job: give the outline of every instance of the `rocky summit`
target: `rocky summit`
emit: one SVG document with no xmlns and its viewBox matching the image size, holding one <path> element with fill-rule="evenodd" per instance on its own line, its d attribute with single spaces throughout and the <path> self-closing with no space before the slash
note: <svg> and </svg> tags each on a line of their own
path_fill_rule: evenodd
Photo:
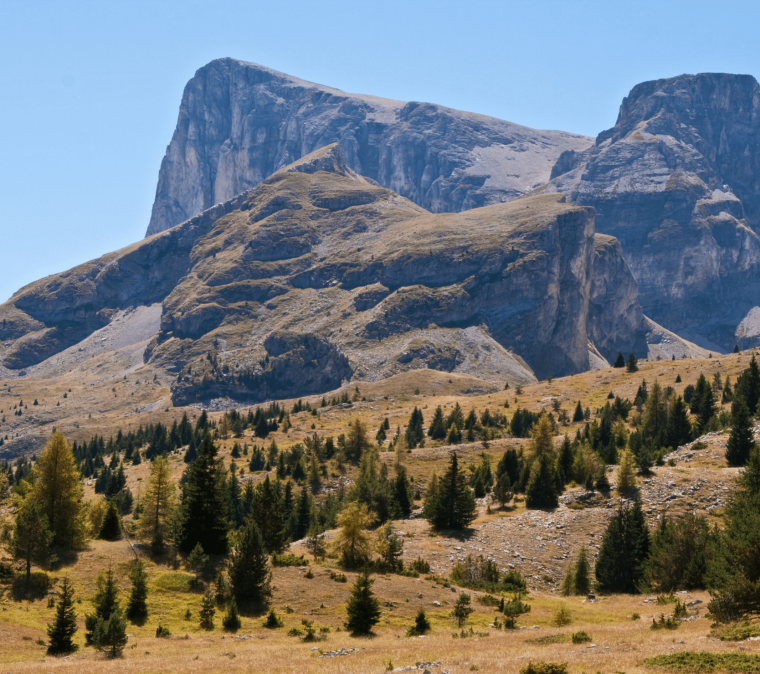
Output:
<svg viewBox="0 0 760 674">
<path fill-rule="evenodd" d="M 636 281 L 645 312 L 667 328 L 712 350 L 729 350 L 739 342 L 745 347 L 760 343 L 753 327 L 760 284 L 760 148 L 757 141 L 760 128 L 760 84 L 748 75 L 700 74 L 642 83 L 633 88 L 622 104 L 616 126 L 600 134 L 593 146 L 581 152 L 569 150 L 560 157 L 553 170 L 551 183 L 538 191 L 565 193 L 572 202 L 595 208 L 597 231 L 617 237 Z"/>
<path fill-rule="evenodd" d="M 328 144 L 340 142 L 348 167 L 407 198 L 431 212 L 454 212 L 513 199 L 548 181 L 553 165 L 564 150 L 580 151 L 590 146 L 594 139 L 560 131 L 540 131 L 490 117 L 419 102 L 404 102 L 345 92 L 309 82 L 252 63 L 227 58 L 215 60 L 197 71 L 184 90 L 176 129 L 161 166 L 148 235 L 163 231 L 256 186 L 275 171 Z"/>
</svg>

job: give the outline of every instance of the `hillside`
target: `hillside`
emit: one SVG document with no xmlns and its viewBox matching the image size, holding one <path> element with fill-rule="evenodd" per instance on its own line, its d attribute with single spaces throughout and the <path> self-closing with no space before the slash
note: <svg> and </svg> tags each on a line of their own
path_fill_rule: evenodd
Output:
<svg viewBox="0 0 760 674">
<path fill-rule="evenodd" d="M 604 597 L 598 604 L 557 592 L 567 561 L 574 561 L 582 544 L 590 550 L 592 563 L 608 521 L 620 502 L 613 467 L 607 467 L 612 489 L 607 495 L 572 486 L 563 494 L 559 508 L 549 511 L 527 510 L 521 497 L 505 509 L 481 499 L 476 520 L 460 534 L 443 531 L 434 536 L 429 524 L 418 516 L 421 502 L 416 502 L 413 517 L 391 523 L 403 538 L 405 564 L 421 557 L 431 563 L 431 579 L 378 574 L 374 587 L 382 606 L 381 620 L 372 639 L 351 638 L 342 630 L 344 608 L 355 574 L 347 571 L 348 583 L 335 582 L 329 572 L 339 570 L 337 560 L 314 561 L 301 542 L 292 543 L 289 551 L 307 558 L 299 567 L 274 567 L 272 606 L 286 623 L 282 630 L 261 628 L 263 615 L 244 615 L 242 629 L 233 636 L 220 630 L 221 612 L 211 633 L 197 628 L 200 591 L 192 588 L 193 573 L 151 561 L 148 545 L 137 541 L 90 541 L 85 549 L 51 572 L 54 591 L 64 573 L 72 579 L 82 603 L 77 605 L 80 623 L 93 595 L 95 574 L 111 563 L 124 590 L 135 556 L 148 564 L 150 618 L 144 627 L 130 625 L 128 645 L 122 660 L 105 661 L 88 647 L 62 661 L 44 657 L 44 625 L 53 614 L 43 595 L 21 596 L 18 583 L 5 589 L 7 601 L 0 617 L 5 636 L 0 652 L 12 671 L 38 671 L 41 657 L 47 671 L 92 670 L 156 672 L 190 671 L 337 671 L 366 672 L 426 663 L 430 672 L 517 671 L 531 660 L 570 662 L 570 671 L 665 672 L 644 662 L 645 658 L 682 651 L 736 652 L 734 644 L 716 639 L 703 610 L 710 596 L 701 590 L 679 595 L 696 605 L 688 611 L 697 618 L 681 624 L 675 632 L 649 630 L 652 619 L 669 610 L 650 595 Z M 348 431 L 348 424 L 359 417 L 372 433 L 387 416 L 391 430 L 405 427 L 415 406 L 421 410 L 427 427 L 435 407 L 498 411 L 572 409 L 577 402 L 595 411 L 606 402 L 609 393 L 632 400 L 642 381 L 673 387 L 680 394 L 701 375 L 735 379 L 748 365 L 752 352 L 712 358 L 642 363 L 637 373 L 611 368 L 504 390 L 477 391 L 473 377 L 426 370 L 405 372 L 377 382 L 361 384 L 356 401 L 331 406 L 331 398 L 357 397 L 354 386 L 328 393 L 325 408 L 320 397 L 304 398 L 316 411 L 290 412 L 290 430 L 278 429 L 262 441 L 246 429 L 239 437 L 219 438 L 223 464 L 237 463 L 242 483 L 262 481 L 266 473 L 246 470 L 250 454 L 234 460 L 234 445 L 252 447 L 273 441 L 283 450 L 316 433 L 333 437 Z M 710 434 L 680 449 L 640 482 L 639 494 L 651 529 L 665 516 L 674 521 L 691 512 L 719 525 L 738 470 L 725 465 L 726 432 Z M 6 415 L 20 397 L 49 408 L 55 394 L 75 422 L 62 426 L 71 440 L 87 441 L 95 434 L 110 435 L 160 421 L 168 425 L 187 412 L 193 425 L 201 415 L 198 407 L 126 411 L 133 399 L 168 391 L 157 382 L 126 380 L 113 396 L 122 407 L 105 414 L 86 415 L 98 394 L 86 387 L 74 387 L 64 400 L 60 393 L 69 380 L 63 376 L 55 392 L 37 382 L 21 380 L 0 397 Z M 470 639 L 451 638 L 458 631 L 449 617 L 455 595 L 441 582 L 467 554 L 483 555 L 504 570 L 516 569 L 528 580 L 530 613 L 519 620 L 520 630 L 494 629 L 494 609 L 477 601 L 485 593 L 471 590 L 475 611 L 468 624 L 476 631 Z M 494 467 L 506 448 L 527 447 L 528 439 L 500 436 L 485 442 L 433 442 L 400 455 L 415 489 L 424 492 L 434 470 L 441 475 L 453 450 L 464 464 L 479 463 L 484 452 Z M 357 480 L 357 468 L 328 461 L 328 474 L 315 498 L 318 502 Z M 307 619 L 328 630 L 325 640 L 312 645 L 284 633 Z M 419 608 L 424 608 L 433 624 L 433 634 L 421 639 L 403 637 Z M 126 466 L 127 488 L 137 497 L 148 476 L 150 462 Z M 578 629 L 591 633 L 594 647 L 564 643 Z M 560 606 L 570 609 L 572 625 L 558 628 L 551 621 Z M 583 422 L 559 424 L 555 443 L 583 428 Z M 182 448 L 168 458 L 177 481 L 185 467 Z M 393 471 L 399 455 L 381 451 L 380 460 Z M 757 640 L 742 642 L 745 655 L 760 654 Z M 158 623 L 170 628 L 171 639 L 154 638 Z M 85 480 L 85 499 L 96 500 L 92 480 Z M 210 421 L 219 428 L 224 412 L 210 412 Z M 288 410 L 298 401 L 286 400 L 282 405 Z M 642 620 L 631 622 L 633 612 Z"/>
</svg>

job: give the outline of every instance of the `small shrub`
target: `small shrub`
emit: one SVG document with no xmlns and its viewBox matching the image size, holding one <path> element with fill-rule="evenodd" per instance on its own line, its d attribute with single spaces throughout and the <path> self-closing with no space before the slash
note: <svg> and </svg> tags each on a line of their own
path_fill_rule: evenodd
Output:
<svg viewBox="0 0 760 674">
<path fill-rule="evenodd" d="M 274 609 L 270 609 L 270 610 L 262 626 L 269 629 L 273 629 L 283 627 L 283 623 L 281 619 L 275 613 Z"/>
<path fill-rule="evenodd" d="M 674 630 L 678 628 L 679 623 L 673 616 L 665 618 L 664 614 L 661 614 L 659 621 L 653 618 L 651 629 L 655 630 L 664 629 Z"/>
<path fill-rule="evenodd" d="M 672 590 L 669 594 L 662 594 L 657 596 L 657 605 L 664 605 L 678 602 Z"/>
<path fill-rule="evenodd" d="M 159 622 L 159 624 L 156 630 L 156 635 L 155 633 L 156 638 L 169 638 L 171 635 L 170 631 L 167 627 L 163 626 Z"/>
<path fill-rule="evenodd" d="M 308 569 L 304 577 L 308 579 L 313 579 L 314 577 L 314 575 L 311 569 Z"/>
<path fill-rule="evenodd" d="M 638 612 L 634 612 L 631 617 L 632 622 L 633 621 L 637 621 L 641 619 L 641 617 L 639 613 Z"/>
<path fill-rule="evenodd" d="M 567 663 L 554 663 L 541 661 L 535 663 L 531 662 L 524 668 L 520 670 L 520 674 L 567 674 Z"/>
<path fill-rule="evenodd" d="M 555 612 L 553 616 L 552 621 L 554 625 L 559 627 L 569 625 L 572 620 L 570 611 L 564 606 L 560 606 Z"/>
<path fill-rule="evenodd" d="M 331 570 L 329 575 L 330 579 L 335 581 L 338 582 L 343 583 L 347 582 L 347 577 L 342 573 L 335 572 Z"/>
<path fill-rule="evenodd" d="M 303 632 L 297 628 L 293 627 L 287 633 L 288 636 L 293 636 L 298 637 L 303 636 Z"/>
<path fill-rule="evenodd" d="M 676 601 L 676 606 L 675 604 L 673 618 L 683 618 L 687 616 L 687 608 L 685 602 Z"/>
<path fill-rule="evenodd" d="M 415 625 L 409 628 L 406 633 L 406 636 L 410 637 L 424 635 L 432 628 L 423 609 L 420 609 L 415 619 Z"/>
<path fill-rule="evenodd" d="M 429 563 L 418 556 L 418 559 L 413 561 L 410 565 L 411 569 L 412 569 L 420 574 L 424 573 L 429 574 L 431 569 Z"/>
<path fill-rule="evenodd" d="M 716 636 L 720 639 L 726 641 L 742 641 L 754 637 L 760 636 L 760 624 L 754 624 L 747 622 L 743 622 L 745 623 L 729 626 L 717 632 Z"/>
<path fill-rule="evenodd" d="M 500 599 L 491 595 L 485 594 L 487 595 L 479 595 L 477 598 L 478 603 L 487 606 L 498 607 L 501 603 Z"/>
<path fill-rule="evenodd" d="M 565 643 L 570 641 L 570 635 L 566 634 L 555 634 L 553 635 L 548 635 L 541 637 L 526 640 L 526 643 L 545 645 L 561 643 Z"/>
<path fill-rule="evenodd" d="M 577 644 L 590 642 L 592 641 L 591 637 L 587 632 L 583 631 L 572 633 L 571 637 L 572 643 Z"/>
<path fill-rule="evenodd" d="M 663 654 L 645 660 L 644 664 L 648 667 L 661 669 L 667 668 L 690 673 L 719 671 L 740 672 L 747 674 L 760 672 L 760 655 L 747 653 L 732 652 L 726 653 L 704 652 L 686 652 Z"/>
<path fill-rule="evenodd" d="M 304 555 L 299 556 L 289 553 L 280 555 L 276 554 L 272 554 L 272 565 L 277 567 L 296 566 L 305 566 L 309 565 L 309 561 L 305 559 Z"/>
</svg>

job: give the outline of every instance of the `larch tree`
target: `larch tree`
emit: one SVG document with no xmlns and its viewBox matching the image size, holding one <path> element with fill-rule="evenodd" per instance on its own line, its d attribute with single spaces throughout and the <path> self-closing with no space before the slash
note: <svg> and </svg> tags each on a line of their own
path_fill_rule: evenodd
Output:
<svg viewBox="0 0 760 674">
<path fill-rule="evenodd" d="M 34 468 L 35 477 L 33 491 L 29 497 L 39 503 L 46 518 L 52 535 L 52 545 L 70 548 L 79 546 L 84 542 L 86 529 L 84 514 L 84 506 L 80 475 L 71 446 L 61 432 L 54 432 L 39 456 Z"/>
<path fill-rule="evenodd" d="M 337 517 L 338 531 L 333 546 L 336 553 L 340 556 L 341 560 L 347 567 L 356 568 L 367 562 L 370 557 L 372 546 L 367 529 L 372 522 L 372 518 L 365 503 L 353 502 L 343 508 Z"/>
<path fill-rule="evenodd" d="M 624 493 L 628 491 L 636 486 L 636 481 L 634 459 L 632 452 L 628 449 L 621 453 L 617 474 L 617 488 L 619 492 Z"/>
<path fill-rule="evenodd" d="M 150 472 L 142 499 L 142 514 L 138 521 L 139 529 L 139 535 L 142 540 L 151 541 L 153 547 L 159 550 L 162 546 L 165 538 L 164 527 L 169 515 L 176 504 L 175 494 L 176 488 L 171 476 L 168 461 L 165 456 L 159 456 L 151 465 Z"/>
</svg>

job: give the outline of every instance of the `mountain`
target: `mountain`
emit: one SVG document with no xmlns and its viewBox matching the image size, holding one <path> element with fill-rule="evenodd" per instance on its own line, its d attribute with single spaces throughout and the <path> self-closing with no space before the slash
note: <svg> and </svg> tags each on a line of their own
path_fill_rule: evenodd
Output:
<svg viewBox="0 0 760 674">
<path fill-rule="evenodd" d="M 552 181 L 537 192 L 562 192 L 574 203 L 595 208 L 597 231 L 615 237 L 622 244 L 623 254 L 638 284 L 640 301 L 646 314 L 665 327 L 712 350 L 730 349 L 740 342 L 745 348 L 760 343 L 755 317 L 760 287 L 760 84 L 751 75 L 698 74 L 637 84 L 623 101 L 615 127 L 598 135 L 594 145 L 583 151 L 567 150 L 552 169 Z"/>
<path fill-rule="evenodd" d="M 638 304 L 636 284 L 623 259 L 620 245 L 611 237 L 594 234 L 594 209 L 569 203 L 561 194 L 537 195 L 454 214 L 434 214 L 351 170 L 339 145 L 332 144 L 275 173 L 254 188 L 171 229 L 69 271 L 29 284 L 0 307 L 1 373 L 10 378 L 48 371 L 62 354 L 94 353 L 93 333 L 128 346 L 147 340 L 142 359 L 170 382 L 173 403 L 182 404 L 227 396 L 252 401 L 318 393 L 336 388 L 346 381 L 376 381 L 408 370 L 426 368 L 468 374 L 498 385 L 517 384 L 604 366 L 620 350 L 647 350 L 647 333 L 652 331 Z M 693 346 L 676 339 L 662 355 L 694 353 Z"/>
<path fill-rule="evenodd" d="M 421 102 L 404 102 L 345 92 L 315 84 L 254 64 L 226 58 L 215 60 L 198 70 L 185 87 L 175 131 L 162 163 L 147 235 L 163 231 L 254 187 L 281 168 L 326 145 L 339 141 L 349 168 L 433 212 L 456 212 L 513 199 L 548 181 L 552 168 L 563 150 L 581 151 L 592 145 L 593 139 L 560 131 L 539 131 L 490 117 Z"/>
</svg>

